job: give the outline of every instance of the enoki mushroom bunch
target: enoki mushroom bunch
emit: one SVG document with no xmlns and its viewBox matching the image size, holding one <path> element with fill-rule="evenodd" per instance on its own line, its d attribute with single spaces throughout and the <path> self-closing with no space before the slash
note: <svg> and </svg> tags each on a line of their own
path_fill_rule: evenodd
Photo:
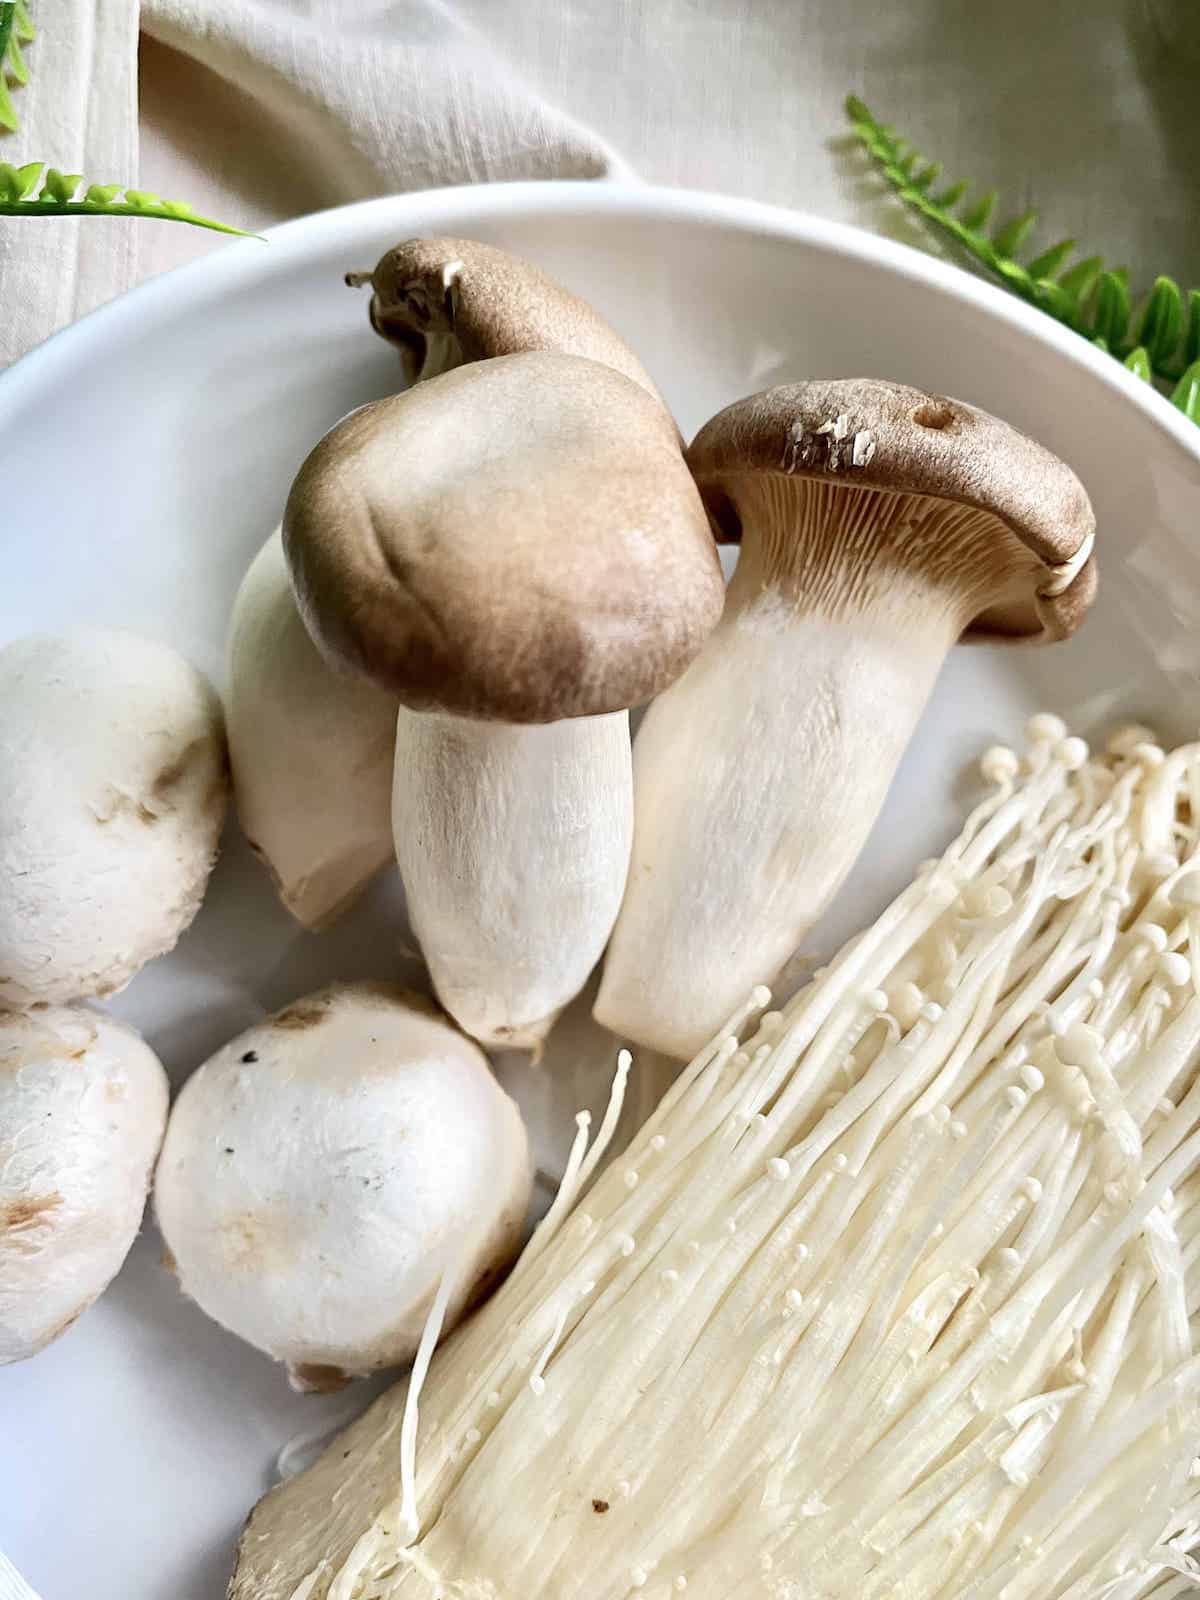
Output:
<svg viewBox="0 0 1200 1600">
<path fill-rule="evenodd" d="M 310 1563 L 279 1593 L 353 1600 L 390 1596 L 691 1599 L 1126 1600 L 1184 1594 L 1200 1576 L 1200 1489 L 1193 1468 L 1200 1428 L 1200 1076 L 1200 744 L 1164 754 L 1144 729 L 1123 730 L 1100 756 L 1041 715 L 1024 758 L 997 748 L 981 764 L 993 788 L 946 853 L 780 1012 L 763 989 L 683 1074 L 628 1151 L 589 1189 L 583 1125 L 557 1202 L 502 1291 L 395 1399 L 388 1397 L 313 1471 L 327 1487 L 344 1443 L 393 1460 L 397 1495 L 352 1541 L 343 1505 L 319 1568 Z M 301 1477 L 270 1498 L 251 1521 L 235 1594 L 276 1594 L 254 1584 L 264 1538 L 305 1489 Z M 404 1474 L 395 1423 L 405 1406 Z"/>
</svg>

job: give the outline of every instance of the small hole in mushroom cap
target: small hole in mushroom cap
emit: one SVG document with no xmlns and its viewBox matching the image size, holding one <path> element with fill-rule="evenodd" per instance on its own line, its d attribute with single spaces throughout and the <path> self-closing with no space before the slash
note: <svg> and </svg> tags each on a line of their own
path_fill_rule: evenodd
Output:
<svg viewBox="0 0 1200 1600">
<path fill-rule="evenodd" d="M 939 431 L 948 427 L 954 420 L 954 413 L 948 406 L 932 402 L 925 402 L 912 413 L 912 420 L 920 427 Z"/>
</svg>

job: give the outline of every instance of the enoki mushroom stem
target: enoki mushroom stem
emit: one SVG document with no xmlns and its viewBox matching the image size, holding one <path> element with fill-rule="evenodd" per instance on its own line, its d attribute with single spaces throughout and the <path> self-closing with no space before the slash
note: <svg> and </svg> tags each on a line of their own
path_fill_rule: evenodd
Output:
<svg viewBox="0 0 1200 1600">
<path fill-rule="evenodd" d="M 1167 767 L 1150 743 L 1094 757 L 1053 718 L 1037 719 L 1024 761 L 998 750 L 984 760 L 995 787 L 954 844 L 779 1012 L 760 989 L 687 1068 L 624 1155 L 587 1187 L 586 1122 L 577 1131 L 564 1196 L 498 1295 L 432 1362 L 404 1506 L 420 1506 L 420 1528 L 403 1530 L 400 1494 L 333 1561 L 338 1600 L 537 1594 L 560 1600 L 792 1593 L 1023 1600 L 1143 1600 L 1196 1575 L 1200 1498 L 1192 1473 L 1200 1411 L 1200 1000 L 1192 973 L 1197 919 L 1169 890 L 1200 863 L 1191 802 L 1200 781 L 1200 745 L 1185 747 Z M 375 1433 L 393 1449 L 402 1394 L 379 1402 Z M 1172 824 L 1143 851 L 1150 801 L 1160 817 L 1167 771 Z"/>
</svg>

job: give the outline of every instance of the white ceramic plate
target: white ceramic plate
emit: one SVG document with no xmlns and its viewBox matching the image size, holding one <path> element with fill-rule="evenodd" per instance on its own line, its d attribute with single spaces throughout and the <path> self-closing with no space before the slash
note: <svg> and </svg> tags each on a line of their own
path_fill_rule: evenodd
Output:
<svg viewBox="0 0 1200 1600">
<path fill-rule="evenodd" d="M 633 344 L 672 402 L 685 435 L 736 396 L 800 376 L 880 375 L 947 392 L 996 411 L 1060 452 L 1086 480 L 1099 515 L 1102 599 L 1079 639 L 1051 652 L 963 648 L 949 662 L 870 847 L 812 948 L 824 951 L 869 918 L 953 829 L 966 764 L 993 737 L 1015 737 L 1026 713 L 1048 705 L 1086 728 L 1136 712 L 1184 734 L 1198 721 L 1190 624 L 1200 565 L 1192 540 L 1200 504 L 1200 431 L 1088 344 L 998 291 L 902 247 L 853 230 L 749 203 L 643 188 L 567 184 L 446 191 L 361 204 L 280 227 L 267 245 L 244 241 L 142 288 L 61 335 L 0 377 L 0 638 L 85 621 L 125 626 L 174 642 L 220 682 L 225 621 L 240 575 L 277 518 L 293 472 L 315 439 L 344 412 L 397 384 L 395 357 L 368 329 L 365 298 L 341 287 L 344 270 L 367 267 L 395 240 L 425 230 L 480 237 L 529 256 L 593 302 Z M 0 1370 L 0 1542 L 47 1600 L 214 1600 L 223 1590 L 240 1521 L 271 1480 L 281 1445 L 366 1401 L 292 1396 L 279 1369 L 206 1320 L 158 1265 L 159 1244 L 149 1224 L 116 1284 L 71 1332 L 31 1363 Z M 332 977 L 420 974 L 401 948 L 399 891 L 386 880 L 333 932 L 302 935 L 275 904 L 265 876 L 232 830 L 204 910 L 174 955 L 143 973 L 111 1009 L 142 1027 L 178 1082 L 223 1040 L 270 1009 Z M 543 1071 L 500 1063 L 527 1109 L 544 1165 L 560 1163 L 577 1101 L 599 1096 L 612 1052 L 579 1005 L 560 1028 Z"/>
</svg>

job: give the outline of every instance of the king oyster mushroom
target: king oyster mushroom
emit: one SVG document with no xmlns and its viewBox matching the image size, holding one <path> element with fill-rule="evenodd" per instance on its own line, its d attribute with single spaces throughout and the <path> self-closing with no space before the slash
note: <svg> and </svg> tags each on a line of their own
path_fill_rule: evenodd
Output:
<svg viewBox="0 0 1200 1600">
<path fill-rule="evenodd" d="M 1007 424 L 967 404 L 893 383 L 864 379 L 792 384 L 740 401 L 704 425 L 686 455 L 720 538 L 742 545 L 721 623 L 687 673 L 649 709 L 635 743 L 636 838 L 626 896 L 613 934 L 594 1011 L 598 1020 L 620 1035 L 684 1059 L 694 1053 L 757 982 L 770 981 L 827 905 L 861 850 L 948 649 L 961 637 L 1038 641 L 1065 639 L 1080 623 L 1095 594 L 1094 516 L 1082 484 L 1064 463 Z"/>
<path fill-rule="evenodd" d="M 535 1049 L 563 1005 L 579 991 L 604 947 L 623 893 L 633 824 L 627 710 L 664 689 L 692 659 L 720 614 L 724 583 L 707 521 L 666 411 L 646 390 L 606 365 L 560 354 L 528 353 L 469 364 L 350 415 L 315 448 L 296 479 L 284 517 L 284 544 L 306 626 L 329 659 L 352 665 L 399 698 L 393 807 L 395 842 L 413 924 L 441 1001 L 465 1030 L 484 1042 Z"/>
<path fill-rule="evenodd" d="M 304 927 L 319 928 L 332 922 L 393 857 L 390 804 L 397 701 L 358 674 L 333 668 L 314 646 L 296 608 L 278 529 L 260 550 L 239 588 L 230 624 L 227 724 L 236 809 L 244 834 L 272 871 L 282 903 Z"/>
<path fill-rule="evenodd" d="M 371 322 L 378 334 L 398 348 L 411 383 L 466 363 L 529 351 L 557 352 L 589 358 L 623 373 L 666 406 L 649 375 L 622 338 L 589 306 L 531 263 L 498 248 L 472 240 L 438 237 L 408 239 L 386 252 L 372 272 L 349 273 L 346 280 L 351 286 L 372 285 Z"/>
<path fill-rule="evenodd" d="M 393 855 L 390 801 L 397 706 L 394 697 L 325 661 L 311 644 L 295 606 L 277 534 L 260 551 L 239 589 L 230 628 L 228 717 L 236 806 L 244 832 L 272 871 L 283 905 L 306 927 L 318 929 L 337 919 Z M 408 239 L 387 252 L 372 273 L 350 273 L 348 283 L 374 285 L 370 317 L 378 333 L 400 349 L 407 378 L 413 383 L 459 364 L 533 349 L 581 355 L 612 366 L 662 401 L 647 372 L 617 334 L 588 306 L 530 263 L 497 248 L 466 239 Z"/>
</svg>

